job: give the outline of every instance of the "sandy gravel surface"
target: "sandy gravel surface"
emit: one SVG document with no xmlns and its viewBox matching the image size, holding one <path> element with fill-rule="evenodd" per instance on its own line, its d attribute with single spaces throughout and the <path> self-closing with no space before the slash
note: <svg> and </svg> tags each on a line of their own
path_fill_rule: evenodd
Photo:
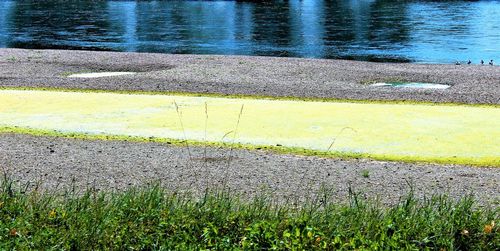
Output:
<svg viewBox="0 0 500 251">
<path fill-rule="evenodd" d="M 159 181 L 168 188 L 198 192 L 226 181 L 231 190 L 250 196 L 262 192 L 270 193 L 276 198 L 303 198 L 314 195 L 322 184 L 331 189 L 334 199 L 342 201 L 348 199 L 348 186 L 352 187 L 369 198 L 378 198 L 385 203 L 393 203 L 408 193 L 411 183 L 418 197 L 428 196 L 435 193 L 447 193 L 455 198 L 472 193 L 483 203 L 499 205 L 500 199 L 500 171 L 494 168 L 475 168 L 463 166 L 443 166 L 428 164 L 414 164 L 360 160 L 344 160 L 271 154 L 267 152 L 208 148 L 196 147 L 185 148 L 166 144 L 116 141 L 86 141 L 71 139 L 9 134 L 0 134 L 0 166 L 15 179 L 25 184 L 29 180 L 32 185 L 40 181 L 44 190 L 74 185 L 78 188 L 95 187 L 99 189 L 123 189 L 129 186 L 139 186 L 155 181 Z"/>
<path fill-rule="evenodd" d="M 170 91 L 205 93 L 240 94 L 275 96 L 320 97 L 351 99 L 406 100 L 441 102 L 481 103 L 500 104 L 500 70 L 499 66 L 394 64 L 333 60 L 257 57 L 193 55 L 177 55 L 101 52 L 45 50 L 0 49 L 0 86 L 23 86 L 129 90 Z M 392 80 L 418 81 L 453 85 L 446 90 L 422 90 L 396 89 L 388 87 L 370 87 L 363 83 Z M 94 71 L 136 71 L 141 73 L 134 75 L 93 79 L 77 79 L 65 77 L 70 73 L 89 72 Z"/>
<path fill-rule="evenodd" d="M 473 193 L 483 202 L 498 204 L 500 199 L 500 169 L 374 161 L 370 160 L 343 160 L 275 154 L 267 152 L 208 148 L 206 157 L 203 148 L 190 147 L 190 155 L 187 148 L 157 143 L 137 143 L 118 141 L 92 141 L 0 133 L 0 168 L 21 182 L 41 182 L 46 189 L 75 185 L 81 188 L 95 186 L 100 189 L 122 189 L 134 185 L 141 185 L 159 180 L 169 188 L 199 191 L 225 180 L 234 191 L 252 195 L 263 190 L 271 192 L 278 198 L 313 195 L 323 183 L 332 189 L 335 200 L 346 200 L 349 185 L 371 198 L 378 197 L 385 203 L 392 203 L 409 191 L 409 183 L 413 185 L 418 196 L 427 196 L 436 193 L 447 193 L 455 197 Z M 346 61 L 251 57 L 239 57 L 67 51 L 49 51 L 0 49 L 0 87 L 19 86 L 122 90 L 175 91 L 203 93 L 240 94 L 280 96 L 344 98 L 351 99 L 403 100 L 500 104 L 500 67 L 494 66 L 388 64 Z M 451 88 L 444 90 L 411 90 L 369 87 L 361 83 L 384 80 L 405 80 L 450 84 Z M 91 71 L 138 71 L 135 75 L 93 79 L 68 79 L 67 74 Z"/>
</svg>

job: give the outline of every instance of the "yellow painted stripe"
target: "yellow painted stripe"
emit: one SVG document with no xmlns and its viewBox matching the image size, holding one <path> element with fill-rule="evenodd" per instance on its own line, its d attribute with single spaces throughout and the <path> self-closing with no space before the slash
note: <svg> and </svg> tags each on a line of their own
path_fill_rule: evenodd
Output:
<svg viewBox="0 0 500 251">
<path fill-rule="evenodd" d="M 450 105 L 401 104 L 295 101 L 182 96 L 178 95 L 162 95 L 72 92 L 28 90 L 0 90 L 0 128 L 20 128 L 45 131 L 55 130 L 61 133 L 71 133 L 164 138 L 190 141 L 237 143 L 248 145 L 279 146 L 316 151 L 320 153 L 333 152 L 337 154 L 366 156 L 378 159 L 430 161 L 500 166 L 500 109 L 495 107 L 454 106 Z"/>
</svg>

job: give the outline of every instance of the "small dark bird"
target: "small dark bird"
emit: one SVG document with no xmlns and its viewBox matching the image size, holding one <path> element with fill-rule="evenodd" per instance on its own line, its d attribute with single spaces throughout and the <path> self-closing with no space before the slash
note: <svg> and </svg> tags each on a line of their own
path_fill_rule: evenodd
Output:
<svg viewBox="0 0 500 251">
<path fill-rule="evenodd" d="M 481 61 L 481 65 L 484 65 L 484 61 L 482 59 Z"/>
<path fill-rule="evenodd" d="M 467 64 L 470 65 L 472 63 L 471 60 L 468 60 Z"/>
<path fill-rule="evenodd" d="M 493 66 L 493 60 L 490 60 L 489 65 Z"/>
<path fill-rule="evenodd" d="M 456 60 L 455 65 L 460 65 L 460 63 L 461 62 L 457 61 Z"/>
</svg>

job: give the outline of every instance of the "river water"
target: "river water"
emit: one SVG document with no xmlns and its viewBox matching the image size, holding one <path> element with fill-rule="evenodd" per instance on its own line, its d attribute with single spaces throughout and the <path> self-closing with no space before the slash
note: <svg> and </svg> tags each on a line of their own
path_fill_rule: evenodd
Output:
<svg viewBox="0 0 500 251">
<path fill-rule="evenodd" d="M 8 48 L 75 49 L 150 52 L 186 54 L 215 54 L 347 59 L 392 62 L 447 63 L 471 60 L 475 63 L 492 59 L 500 62 L 500 1 L 392 1 L 388 0 L 286 1 L 88 1 L 38 1 L 34 0 L 12 1 L 0 0 L 0 47 Z"/>
</svg>

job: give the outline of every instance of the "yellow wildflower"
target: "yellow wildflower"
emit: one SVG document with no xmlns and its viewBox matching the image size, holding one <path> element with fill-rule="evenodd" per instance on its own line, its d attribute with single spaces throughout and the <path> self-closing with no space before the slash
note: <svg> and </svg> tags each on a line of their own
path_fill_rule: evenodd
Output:
<svg viewBox="0 0 500 251">
<path fill-rule="evenodd" d="M 53 208 L 49 213 L 49 218 L 54 218 L 56 216 L 56 212 Z"/>
<path fill-rule="evenodd" d="M 311 231 L 308 231 L 307 236 L 310 238 L 312 238 L 313 234 Z"/>
<path fill-rule="evenodd" d="M 484 230 L 485 233 L 490 234 L 495 226 L 495 222 L 493 221 L 489 224 L 485 225 Z"/>
</svg>

